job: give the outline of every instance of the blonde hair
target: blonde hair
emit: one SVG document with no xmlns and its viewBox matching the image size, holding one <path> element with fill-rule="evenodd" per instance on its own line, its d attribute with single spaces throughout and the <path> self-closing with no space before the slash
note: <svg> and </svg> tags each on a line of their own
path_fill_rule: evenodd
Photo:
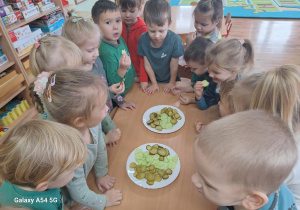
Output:
<svg viewBox="0 0 300 210">
<path fill-rule="evenodd" d="M 298 155 L 297 149 L 293 135 L 287 126 L 279 118 L 268 114 L 260 110 L 251 110 L 233 114 L 220 119 L 205 126 L 199 135 L 195 145 L 203 154 L 208 163 L 222 171 L 227 178 L 230 184 L 240 187 L 246 191 L 260 190 L 267 193 L 271 193 L 277 190 L 290 173 L 297 160 Z"/>
<path fill-rule="evenodd" d="M 225 81 L 221 82 L 220 87 L 219 94 L 221 98 L 221 102 L 223 99 L 224 98 L 226 98 L 229 104 L 231 111 L 235 110 L 233 109 L 234 105 L 233 106 L 232 96 L 230 95 L 230 91 L 232 90 L 234 86 L 237 81 L 238 80 L 228 80 L 230 81 Z"/>
<path fill-rule="evenodd" d="M 206 59 L 205 59 L 207 66 L 214 64 L 219 68 L 220 68 L 240 74 L 244 73 L 245 70 L 252 68 L 254 61 L 254 50 L 250 40 L 247 39 L 243 40 L 239 40 L 235 38 L 225 38 L 220 40 L 216 43 L 208 47 L 206 51 Z"/>
<path fill-rule="evenodd" d="M 80 166 L 84 163 L 87 155 L 86 147 L 81 135 L 77 130 L 69 126 L 50 121 L 40 120 L 32 120 L 19 125 L 13 129 L 7 138 L 0 147 L 0 173 L 3 179 L 19 186 L 28 186 L 34 188 L 39 184 L 46 181 L 51 181 L 70 172 Z"/>
<path fill-rule="evenodd" d="M 251 109 L 261 109 L 281 118 L 288 126 L 295 133 L 295 129 L 299 126 L 300 120 L 300 67 L 295 65 L 284 65 L 280 67 L 263 74 L 261 81 L 254 90 L 250 106 Z"/>
<path fill-rule="evenodd" d="M 99 95 L 103 95 L 103 102 L 105 105 L 107 98 L 107 93 L 106 86 L 100 77 L 95 75 L 90 72 L 86 72 L 81 70 L 67 69 L 65 70 L 60 70 L 52 74 L 48 80 L 45 90 L 43 94 L 43 103 L 39 100 L 34 99 L 36 108 L 39 111 L 43 110 L 43 105 L 46 107 L 52 117 L 58 122 L 66 124 L 71 125 L 72 120 L 78 117 L 82 117 L 88 119 L 91 115 L 91 113 L 95 105 L 95 97 Z M 51 78 L 53 81 L 55 78 L 55 85 L 51 87 L 51 93 L 52 101 L 49 103 L 47 91 L 51 82 Z M 40 98 L 34 91 L 32 86 L 30 95 L 34 98 Z"/>
<path fill-rule="evenodd" d="M 38 76 L 42 71 L 47 71 L 45 72 L 54 71 L 69 67 L 78 67 L 82 65 L 82 53 L 76 45 L 70 41 L 60 36 L 52 35 L 47 35 L 38 41 L 39 47 L 33 46 L 30 52 L 29 62 L 31 71 L 34 76 Z"/>
<path fill-rule="evenodd" d="M 260 73 L 256 73 L 245 77 L 237 81 L 236 83 L 232 89 L 228 94 L 228 98 L 230 99 L 230 104 L 232 104 L 232 111 L 234 112 L 238 112 L 248 110 L 250 109 L 250 105 L 252 97 L 254 91 L 261 79 L 264 73 L 262 72 Z"/>
<path fill-rule="evenodd" d="M 76 44 L 77 46 L 81 47 L 86 41 L 89 37 L 99 35 L 99 42 L 100 40 L 100 29 L 93 23 L 88 19 L 85 19 L 81 17 L 72 16 L 64 23 L 62 31 L 62 36 Z"/>
</svg>

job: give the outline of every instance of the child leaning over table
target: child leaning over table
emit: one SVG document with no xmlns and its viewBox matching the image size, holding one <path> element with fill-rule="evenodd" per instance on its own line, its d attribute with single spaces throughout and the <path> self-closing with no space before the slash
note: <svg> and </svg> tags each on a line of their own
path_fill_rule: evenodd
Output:
<svg viewBox="0 0 300 210">
<path fill-rule="evenodd" d="M 118 0 L 118 4 L 121 10 L 121 16 L 123 20 L 122 23 L 122 33 L 121 35 L 125 42 L 129 50 L 130 55 L 132 63 L 135 69 L 137 75 L 136 82 L 140 82 L 141 88 L 144 90 L 148 85 L 148 76 L 145 70 L 144 65 L 144 61 L 143 57 L 137 54 L 137 47 L 138 41 L 140 36 L 147 31 L 146 25 L 142 19 L 138 16 L 142 10 L 141 0 Z"/>
<path fill-rule="evenodd" d="M 295 140 L 291 131 L 279 118 L 258 110 L 252 110 L 250 111 L 240 112 L 220 119 L 205 126 L 199 135 L 194 145 L 194 160 L 197 171 L 192 177 L 192 181 L 199 192 L 204 195 L 207 199 L 219 206 L 219 210 L 229 210 L 233 209 L 238 210 L 251 210 L 255 209 L 264 210 L 296 210 L 295 199 L 292 193 L 283 182 L 286 179 L 296 163 L 298 154 Z"/>
<path fill-rule="evenodd" d="M 55 210 L 68 209 L 64 204 L 62 197 L 60 188 L 64 186 L 73 178 L 74 172 L 77 168 L 82 166 L 86 159 L 87 155 L 87 151 L 81 134 L 75 129 L 69 126 L 54 122 L 43 120 L 32 120 L 25 123 L 22 123 L 12 130 L 8 137 L 2 143 L 0 149 L 0 173 L 1 177 L 4 181 L 1 186 L 0 191 L 0 209 L 18 209 L 22 208 L 38 210 L 39 209 Z M 22 202 L 30 200 L 32 202 Z"/>
<path fill-rule="evenodd" d="M 169 3 L 165 0 L 150 0 L 146 2 L 144 9 L 144 18 L 148 31 L 140 36 L 138 43 L 138 54 L 144 57 L 144 61 L 145 69 L 151 81 L 151 85 L 143 91 L 149 94 L 153 94 L 157 91 L 159 91 L 158 83 L 166 83 L 163 87 L 164 92 L 169 93 L 175 86 L 175 81 L 180 81 L 180 77 L 178 73 L 178 58 L 183 55 L 184 52 L 181 37 L 168 29 L 171 23 L 171 9 Z"/>
<path fill-rule="evenodd" d="M 108 81 L 111 84 L 119 83 L 124 81 L 125 87 L 125 92 L 121 95 L 125 95 L 128 92 L 132 85 L 136 76 L 135 70 L 131 62 L 128 49 L 125 42 L 121 36 L 122 28 L 122 20 L 119 8 L 115 3 L 109 0 L 98 0 L 94 5 L 92 9 L 92 16 L 94 23 L 96 23 L 100 29 L 102 34 L 102 40 L 99 49 L 99 54 L 105 70 Z"/>
<path fill-rule="evenodd" d="M 184 53 L 184 60 L 186 61 L 187 65 L 192 73 L 194 73 L 192 75 L 191 82 L 176 82 L 175 88 L 172 89 L 172 92 L 174 95 L 179 93 L 186 92 L 194 92 L 193 88 L 195 83 L 199 81 L 207 80 L 211 86 L 213 83 L 212 79 L 209 75 L 207 66 L 205 62 L 205 51 L 208 46 L 212 43 L 209 39 L 206 39 L 202 37 L 197 37 L 190 45 Z M 185 104 L 196 103 L 195 101 L 195 97 L 186 96 L 180 95 L 180 100 L 181 104 Z M 203 89 L 206 90 L 206 87 Z"/>
</svg>

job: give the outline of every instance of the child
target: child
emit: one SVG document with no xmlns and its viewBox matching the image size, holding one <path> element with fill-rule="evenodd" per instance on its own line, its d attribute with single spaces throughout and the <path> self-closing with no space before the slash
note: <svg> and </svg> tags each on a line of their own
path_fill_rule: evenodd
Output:
<svg viewBox="0 0 300 210">
<path fill-rule="evenodd" d="M 211 77 L 214 83 L 210 85 L 207 89 L 203 95 L 203 83 L 199 80 L 194 86 L 195 97 L 196 103 L 199 109 L 204 110 L 210 106 L 214 105 L 218 103 L 220 99 L 219 92 L 219 87 L 221 82 L 226 81 L 238 79 L 243 72 L 248 68 L 252 67 L 254 54 L 252 45 L 250 40 L 240 40 L 233 38 L 220 39 L 216 44 L 211 45 L 206 52 L 206 64 L 208 67 L 209 76 Z"/>
<path fill-rule="evenodd" d="M 30 66 L 31 70 L 35 76 L 39 75 L 41 72 L 46 71 L 44 72 L 56 71 L 60 69 L 71 68 L 82 68 L 84 71 L 83 62 L 83 56 L 81 50 L 72 42 L 60 36 L 55 36 L 47 35 L 36 42 L 35 46 L 31 49 L 30 56 Z M 120 138 L 121 133 L 119 129 L 117 129 L 109 114 L 108 114 L 103 121 L 103 125 L 102 128 L 105 136 L 105 140 L 108 145 L 114 146 Z M 50 120 L 54 120 L 45 107 L 37 106 L 35 107 L 43 109 L 37 111 L 40 113 L 39 117 L 45 119 Z M 40 103 L 40 97 L 34 97 L 33 104 Z M 34 83 L 30 87 L 31 90 L 34 86 Z"/>
<path fill-rule="evenodd" d="M 67 196 L 70 201 L 74 201 L 90 208 L 99 209 L 120 204 L 122 197 L 121 191 L 112 189 L 115 182 L 115 178 L 108 175 L 107 151 L 101 130 L 101 122 L 107 114 L 108 108 L 106 105 L 107 93 L 106 86 L 100 77 L 96 76 L 89 72 L 85 72 L 78 70 L 70 69 L 72 70 L 60 70 L 52 74 L 44 72 L 39 76 L 34 89 L 35 93 L 43 97 L 43 102 L 51 115 L 57 121 L 71 126 L 77 129 L 82 134 L 88 150 L 88 155 L 87 159 L 82 167 L 78 168 L 75 172 L 74 178 L 67 185 L 68 192 Z M 106 189 L 105 195 L 97 194 L 90 190 L 87 184 L 86 179 L 92 167 L 94 167 L 96 177 L 96 184 L 101 193 Z M 43 104 L 36 104 L 42 107 Z M 72 203 L 68 202 L 69 206 Z"/>
<path fill-rule="evenodd" d="M 151 86 L 146 89 L 145 92 L 150 95 L 160 90 L 159 89 L 158 83 L 168 83 L 163 86 L 164 92 L 169 93 L 174 86 L 176 81 L 181 81 L 178 72 L 178 58 L 183 55 L 184 52 L 181 37 L 168 29 L 171 23 L 171 11 L 169 3 L 165 0 L 150 0 L 146 2 L 144 9 L 144 19 L 147 26 L 148 32 L 141 35 L 138 44 L 138 54 L 144 57 L 144 61 L 145 69 L 151 81 Z"/>
<path fill-rule="evenodd" d="M 281 118 L 294 134 L 297 142 L 298 151 L 300 151 L 300 116 L 299 112 L 300 102 L 300 67 L 293 65 L 285 65 L 265 73 L 261 73 L 259 78 L 252 75 L 238 82 L 231 92 L 233 104 L 234 104 L 235 111 L 241 111 L 249 109 L 261 109 L 273 115 Z M 296 165 L 285 182 L 289 188 L 293 191 L 296 199 L 298 208 L 300 207 L 300 162 L 299 159 Z M 244 102 L 243 98 L 250 98 Z"/>
<path fill-rule="evenodd" d="M 210 86 L 213 82 L 208 73 L 208 69 L 205 63 L 205 51 L 207 47 L 211 44 L 211 41 L 202 37 L 197 37 L 191 44 L 184 53 L 184 59 L 192 73 L 191 83 L 187 82 L 177 82 L 175 87 L 176 88 L 172 89 L 172 93 L 175 94 L 183 92 L 193 92 L 193 88 L 195 83 L 199 81 L 207 80 L 209 82 Z M 186 104 L 195 103 L 195 97 L 192 97 L 180 95 L 180 98 L 181 104 Z M 206 89 L 205 87 L 204 90 Z"/>
<path fill-rule="evenodd" d="M 147 89 L 148 85 L 148 76 L 144 68 L 144 62 L 143 57 L 137 54 L 137 46 L 139 37 L 144 33 L 147 32 L 147 27 L 143 20 L 138 16 L 142 9 L 141 0 L 118 0 L 118 4 L 121 9 L 121 16 L 123 20 L 122 23 L 122 33 L 121 35 L 125 42 L 129 50 L 131 60 L 136 72 L 138 80 L 140 83 L 142 90 Z"/>
<path fill-rule="evenodd" d="M 100 31 L 98 27 L 93 23 L 88 20 L 78 17 L 72 16 L 65 22 L 62 31 L 62 36 L 63 36 L 77 45 L 81 51 L 83 55 L 83 69 L 91 72 L 100 76 L 108 87 L 105 70 L 103 69 L 103 65 L 99 56 L 98 48 L 100 44 Z M 109 114 L 113 108 L 112 100 L 116 104 L 121 108 L 125 110 L 132 109 L 136 108 L 135 104 L 130 102 L 126 102 L 120 94 L 124 92 L 125 88 L 124 84 L 117 83 L 112 85 L 109 87 L 108 98 L 107 104 L 109 108 Z"/>
<path fill-rule="evenodd" d="M 7 138 L 2 144 L 0 148 L 0 175 L 4 180 L 0 189 L 0 205 L 9 208 L 8 206 L 16 208 L 43 209 L 63 209 L 63 202 L 60 187 L 64 186 L 73 178 L 74 170 L 82 165 L 86 159 L 87 155 L 86 148 L 81 135 L 77 130 L 69 126 L 54 122 L 42 120 L 32 120 L 19 125 L 13 129 Z"/>
<path fill-rule="evenodd" d="M 196 32 L 192 32 L 187 35 L 186 40 L 187 48 L 193 40 L 198 36 L 201 36 L 207 39 L 209 39 L 214 43 L 216 43 L 220 38 L 221 40 L 222 36 L 218 28 L 220 28 L 223 16 L 223 4 L 222 0 L 202 0 L 197 3 L 196 9 L 195 7 L 193 14 L 194 18 L 194 26 L 196 30 Z"/>
<path fill-rule="evenodd" d="M 96 23 L 100 29 L 102 33 L 102 40 L 99 49 L 99 54 L 103 64 L 109 84 L 115 84 L 121 82 L 125 84 L 125 89 L 123 96 L 128 92 L 132 85 L 136 76 L 135 70 L 131 62 L 129 55 L 128 49 L 125 42 L 121 36 L 122 28 L 122 21 L 120 11 L 116 4 L 109 0 L 98 0 L 94 5 L 92 9 L 92 16 L 94 23 Z"/>
<path fill-rule="evenodd" d="M 252 110 L 234 114 L 220 119 L 209 124 L 201 131 L 194 145 L 194 160 L 196 165 L 197 171 L 192 177 L 192 181 L 200 193 L 204 195 L 209 200 L 219 206 L 219 210 L 240 209 L 254 209 L 265 210 L 273 209 L 288 210 L 286 209 L 296 210 L 295 200 L 293 195 L 283 182 L 291 171 L 297 160 L 297 150 L 293 135 L 289 129 L 278 117 L 274 117 L 262 111 Z"/>
</svg>

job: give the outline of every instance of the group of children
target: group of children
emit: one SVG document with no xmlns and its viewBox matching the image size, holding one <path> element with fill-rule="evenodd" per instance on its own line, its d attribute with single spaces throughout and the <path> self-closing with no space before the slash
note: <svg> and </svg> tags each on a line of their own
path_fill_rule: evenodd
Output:
<svg viewBox="0 0 300 210">
<path fill-rule="evenodd" d="M 192 177 L 192 181 L 198 190 L 209 200 L 224 209 L 297 209 L 300 205 L 300 164 L 298 160 L 300 120 L 300 70 L 297 66 L 285 65 L 265 73 L 246 75 L 251 69 L 254 63 L 254 51 L 250 41 L 231 38 L 221 39 L 219 28 L 223 15 L 222 0 L 200 0 L 193 13 L 196 33 L 190 33 L 187 37 L 187 49 L 184 50 L 180 36 L 168 29 L 171 23 L 171 11 L 169 3 L 165 0 L 147 0 L 144 9 L 144 21 L 138 17 L 142 9 L 141 0 L 118 0 L 118 5 L 109 0 L 97 0 L 92 9 L 93 23 L 71 12 L 63 27 L 62 36 L 46 36 L 37 41 L 30 53 L 30 67 L 33 74 L 37 79 L 30 87 L 32 101 L 43 120 L 31 120 L 16 127 L 9 135 L 0 148 L 0 174 L 4 180 L 0 189 L 0 206 L 7 208 L 54 209 L 99 209 L 120 204 L 122 197 L 121 191 L 114 189 L 115 178 L 109 175 L 106 146 L 115 146 L 121 136 L 121 131 L 116 127 L 109 114 L 115 105 L 124 110 L 137 108 L 134 103 L 125 101 L 124 97 L 134 82 L 139 83 L 142 90 L 147 94 L 151 95 L 159 91 L 159 84 L 164 83 L 163 92 L 175 95 L 180 94 L 181 105 L 195 103 L 202 111 L 213 105 L 219 105 L 220 114 L 223 118 L 204 126 L 199 120 L 195 124 L 199 134 L 194 146 L 194 157 L 197 171 Z M 182 55 L 193 74 L 190 82 L 181 81 L 178 71 L 178 60 Z M 95 184 L 103 194 L 97 194 L 89 189 L 86 179 L 93 166 L 95 173 Z M 185 92 L 195 92 L 195 97 L 184 96 Z M 49 200 L 43 203 L 36 200 L 41 197 Z M 210 82 L 208 87 L 203 87 L 203 80 Z M 298 201 L 296 205 L 291 189 Z M 49 202 L 50 198 L 56 198 L 55 202 Z M 75 200 L 79 205 L 72 205 Z"/>
</svg>

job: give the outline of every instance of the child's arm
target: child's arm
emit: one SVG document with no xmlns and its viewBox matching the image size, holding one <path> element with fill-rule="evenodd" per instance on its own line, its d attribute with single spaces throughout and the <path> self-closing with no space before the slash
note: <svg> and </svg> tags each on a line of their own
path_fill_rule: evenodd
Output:
<svg viewBox="0 0 300 210">
<path fill-rule="evenodd" d="M 148 87 L 149 83 L 148 85 L 148 76 L 146 72 L 144 64 L 144 60 L 143 56 L 140 56 L 139 54 L 140 66 L 140 81 L 141 89 L 145 92 Z"/>
<path fill-rule="evenodd" d="M 102 131 L 106 134 L 111 130 L 115 130 L 116 129 L 116 125 L 115 124 L 111 118 L 109 114 L 108 113 L 101 123 L 102 127 Z"/>
<path fill-rule="evenodd" d="M 146 88 L 146 93 L 151 95 L 155 93 L 156 91 L 159 92 L 159 87 L 156 80 L 155 74 L 146 56 L 144 56 L 144 61 L 145 69 L 149 77 L 151 82 L 151 86 L 147 89 Z"/>
<path fill-rule="evenodd" d="M 165 93 L 169 93 L 172 88 L 174 88 L 176 80 L 176 78 L 178 70 L 178 59 L 180 58 L 173 58 L 172 56 L 170 63 L 170 79 L 169 83 L 168 83 L 165 85 L 163 87 Z"/>
</svg>

